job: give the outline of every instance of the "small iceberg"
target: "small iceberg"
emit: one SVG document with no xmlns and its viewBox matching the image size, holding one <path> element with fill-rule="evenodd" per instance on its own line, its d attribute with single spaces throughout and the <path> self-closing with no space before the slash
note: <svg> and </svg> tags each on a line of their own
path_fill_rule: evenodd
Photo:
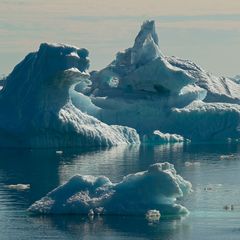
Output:
<svg viewBox="0 0 240 240">
<path fill-rule="evenodd" d="M 206 192 L 212 191 L 216 191 L 221 188 L 222 188 L 223 185 L 221 184 L 208 184 L 205 188 L 204 186 L 204 191 L 208 191 Z"/>
<path fill-rule="evenodd" d="M 30 184 L 14 184 L 16 185 L 12 184 L 10 185 L 5 185 L 6 188 L 13 190 L 22 191 L 30 189 Z"/>
<path fill-rule="evenodd" d="M 163 216 L 179 216 L 188 214 L 188 210 L 183 206 L 176 203 L 177 199 L 192 191 L 192 187 L 191 183 L 183 179 L 176 171 L 172 164 L 166 162 L 164 163 L 158 163 L 150 166 L 147 171 L 140 172 L 125 176 L 121 182 L 114 184 L 105 176 L 96 177 L 87 175 L 86 176 L 78 175 L 72 177 L 69 181 L 50 192 L 44 197 L 30 206 L 29 211 L 36 214 L 63 214 L 106 215 L 140 215 L 144 216 L 150 209 L 154 209 L 159 212 Z M 149 212 L 149 214 L 154 212 Z"/>
<path fill-rule="evenodd" d="M 57 149 L 56 154 L 59 155 L 63 154 L 63 151 L 62 150 L 58 150 Z"/>
<path fill-rule="evenodd" d="M 228 154 L 230 155 L 221 155 L 220 158 L 222 160 L 230 160 L 234 158 L 234 155 L 232 154 Z"/>
<path fill-rule="evenodd" d="M 197 167 L 201 166 L 201 163 L 199 162 L 191 162 L 187 161 L 184 163 L 185 167 Z"/>
<path fill-rule="evenodd" d="M 156 130 L 152 133 L 154 134 L 146 135 L 144 135 L 143 138 L 143 143 L 154 144 L 174 143 L 190 142 L 190 140 L 186 139 L 182 136 L 177 134 L 163 133 L 158 130 Z"/>
</svg>

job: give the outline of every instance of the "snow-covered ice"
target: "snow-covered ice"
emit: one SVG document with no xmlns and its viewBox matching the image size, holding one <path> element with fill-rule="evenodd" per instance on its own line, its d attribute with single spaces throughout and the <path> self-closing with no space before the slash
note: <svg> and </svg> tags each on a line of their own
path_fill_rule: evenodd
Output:
<svg viewBox="0 0 240 240">
<path fill-rule="evenodd" d="M 192 188 L 191 183 L 185 180 L 179 175 L 176 172 L 173 165 L 168 163 L 157 163 L 149 167 L 147 171 L 140 172 L 125 176 L 121 182 L 114 184 L 105 176 L 96 177 L 92 176 L 85 176 L 77 175 L 71 178 L 69 181 L 50 192 L 44 197 L 30 206 L 29 211 L 38 214 L 87 214 L 92 213 L 97 215 L 100 214 L 106 215 L 110 214 L 123 215 L 145 215 L 149 210 L 154 209 L 160 212 L 163 216 L 169 215 L 176 216 L 188 214 L 188 209 L 176 203 L 177 199 L 182 197 L 191 191 Z"/>
</svg>

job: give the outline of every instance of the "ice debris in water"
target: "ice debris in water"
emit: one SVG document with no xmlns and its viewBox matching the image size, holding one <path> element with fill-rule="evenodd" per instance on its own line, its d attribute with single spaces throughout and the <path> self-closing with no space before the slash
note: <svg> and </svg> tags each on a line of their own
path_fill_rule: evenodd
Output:
<svg viewBox="0 0 240 240">
<path fill-rule="evenodd" d="M 161 215 L 176 216 L 188 214 L 188 210 L 181 205 L 176 203 L 177 199 L 192 191 L 192 187 L 191 183 L 183 179 L 176 171 L 172 164 L 166 162 L 164 163 L 158 163 L 150 166 L 147 171 L 140 172 L 125 176 L 121 182 L 114 184 L 105 176 L 96 177 L 87 175 L 86 176 L 78 175 L 72 177 L 69 181 L 50 192 L 44 197 L 30 206 L 29 211 L 38 214 L 81 214 L 90 215 L 94 214 L 98 215 L 101 214 L 105 215 L 109 214 L 122 215 L 145 215 L 148 210 L 151 209 L 161 212 Z"/>
<path fill-rule="evenodd" d="M 204 186 L 204 191 L 208 191 L 206 192 L 211 191 L 216 191 L 220 189 L 220 187 L 221 189 L 223 185 L 221 184 L 208 184 L 205 188 Z"/>
<path fill-rule="evenodd" d="M 228 154 L 230 155 L 221 155 L 220 158 L 222 160 L 229 160 L 234 158 L 234 155 L 232 154 Z"/>
<path fill-rule="evenodd" d="M 152 222 L 159 221 L 159 220 L 161 216 L 160 212 L 157 210 L 148 210 L 145 216 L 146 216 L 146 219 L 150 222 Z"/>
<path fill-rule="evenodd" d="M 156 130 L 150 135 L 144 135 L 142 141 L 145 143 L 159 144 L 166 143 L 173 143 L 186 142 L 190 142 L 190 140 L 184 138 L 183 136 L 176 134 L 163 133 L 158 130 Z"/>
<path fill-rule="evenodd" d="M 12 184 L 10 185 L 6 185 L 5 187 L 12 190 L 22 191 L 30 189 L 30 184 L 14 184 L 16 185 Z"/>
<path fill-rule="evenodd" d="M 202 164 L 199 162 L 191 162 L 187 161 L 183 164 L 187 167 L 194 167 L 194 166 L 198 167 Z"/>
<path fill-rule="evenodd" d="M 56 154 L 60 155 L 64 153 L 63 152 L 62 150 L 58 150 L 57 149 Z"/>
</svg>

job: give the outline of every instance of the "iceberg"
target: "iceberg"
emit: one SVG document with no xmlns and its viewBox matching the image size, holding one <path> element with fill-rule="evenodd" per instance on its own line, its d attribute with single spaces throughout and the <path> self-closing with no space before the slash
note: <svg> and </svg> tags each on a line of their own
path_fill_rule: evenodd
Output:
<svg viewBox="0 0 240 240">
<path fill-rule="evenodd" d="M 23 191 L 31 189 L 30 188 L 30 184 L 13 184 L 9 185 L 6 185 L 5 187 L 11 190 Z"/>
<path fill-rule="evenodd" d="M 189 142 L 189 140 L 184 138 L 183 136 L 175 134 L 163 133 L 158 130 L 156 130 L 150 135 L 144 135 L 143 137 L 143 141 L 144 143 L 153 144 L 171 143 L 178 143 L 185 142 Z"/>
<path fill-rule="evenodd" d="M 28 54 L 23 61 L 19 63 L 5 81 L 4 86 L 0 93 L 0 147 L 31 147 L 29 148 L 51 147 L 57 148 L 66 147 L 101 146 L 109 146 L 121 144 L 126 144 L 139 143 L 139 137 L 135 130 L 127 127 L 115 126 L 110 126 L 83 112 L 81 109 L 74 106 L 69 95 L 73 86 L 80 82 L 86 82 L 89 76 L 87 70 L 89 66 L 88 50 L 61 44 L 49 44 L 45 43 L 40 46 L 39 51 Z M 79 97 L 81 102 L 81 95 Z"/>
<path fill-rule="evenodd" d="M 185 180 L 179 175 L 176 172 L 173 165 L 166 162 L 164 163 L 158 163 L 150 166 L 147 171 L 140 172 L 125 176 L 121 182 L 115 184 L 110 181 L 107 177 L 103 176 L 98 177 L 77 175 L 71 178 L 69 181 L 50 192 L 46 196 L 32 204 L 28 209 L 31 213 L 40 214 L 62 214 L 107 215 L 145 215 L 149 210 L 154 209 L 160 212 L 162 216 L 179 216 L 188 214 L 188 210 L 184 207 L 176 203 L 177 199 L 182 197 L 191 192 L 192 188 L 191 183 Z"/>
<path fill-rule="evenodd" d="M 156 129 L 163 133 L 180 135 L 184 138 L 194 141 L 225 141 L 230 138 L 235 139 L 240 138 L 239 125 L 240 110 L 239 106 L 240 94 L 240 85 L 231 79 L 224 77 L 217 77 L 209 73 L 191 61 L 173 57 L 165 56 L 160 49 L 154 21 L 145 21 L 141 27 L 140 31 L 135 40 L 133 47 L 129 48 L 122 52 L 117 53 L 115 60 L 110 63 L 107 67 L 99 71 L 94 71 L 90 73 L 90 82 L 83 87 L 77 87 L 74 89 L 84 95 L 88 106 L 85 111 L 89 114 L 108 124 L 114 124 L 127 126 L 135 128 L 144 142 L 144 136 L 152 136 Z M 77 106 L 76 100 L 74 105 Z"/>
</svg>

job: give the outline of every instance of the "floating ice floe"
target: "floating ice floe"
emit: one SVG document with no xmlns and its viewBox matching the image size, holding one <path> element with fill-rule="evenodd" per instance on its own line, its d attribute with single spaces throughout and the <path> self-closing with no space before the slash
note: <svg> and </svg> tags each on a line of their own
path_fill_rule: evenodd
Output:
<svg viewBox="0 0 240 240">
<path fill-rule="evenodd" d="M 169 143 L 177 143 L 186 142 L 190 142 L 190 140 L 186 139 L 180 135 L 175 134 L 163 133 L 158 130 L 156 130 L 150 135 L 144 135 L 142 141 L 144 143 L 156 144 Z"/>
<path fill-rule="evenodd" d="M 197 167 L 201 166 L 201 163 L 199 162 L 191 162 L 187 161 L 183 164 L 187 167 Z"/>
<path fill-rule="evenodd" d="M 56 154 L 60 155 L 64 153 L 63 152 L 62 150 L 58 150 L 57 149 Z"/>
<path fill-rule="evenodd" d="M 232 154 L 228 154 L 230 155 L 221 155 L 220 158 L 222 160 L 230 160 L 234 158 L 234 155 Z"/>
<path fill-rule="evenodd" d="M 208 191 L 206 192 L 211 191 L 216 191 L 220 189 L 220 187 L 221 189 L 223 185 L 221 184 L 208 184 L 205 188 L 204 186 L 204 191 Z"/>
<path fill-rule="evenodd" d="M 5 187 L 12 190 L 22 191 L 30 189 L 30 184 L 14 184 L 16 185 L 12 184 L 10 185 L 6 185 Z"/>
<path fill-rule="evenodd" d="M 177 199 L 182 197 L 192 190 L 191 183 L 185 180 L 179 175 L 176 172 L 173 165 L 168 163 L 159 163 L 151 165 L 147 171 L 139 172 L 134 174 L 126 175 L 121 182 L 114 184 L 105 176 L 100 177 L 76 175 L 67 182 L 49 193 L 44 197 L 30 206 L 29 211 L 38 214 L 64 214 L 107 215 L 111 214 L 120 215 L 145 215 L 149 209 L 154 209 L 163 215 L 176 216 L 188 214 L 188 210 L 181 205 L 176 203 Z"/>
</svg>

